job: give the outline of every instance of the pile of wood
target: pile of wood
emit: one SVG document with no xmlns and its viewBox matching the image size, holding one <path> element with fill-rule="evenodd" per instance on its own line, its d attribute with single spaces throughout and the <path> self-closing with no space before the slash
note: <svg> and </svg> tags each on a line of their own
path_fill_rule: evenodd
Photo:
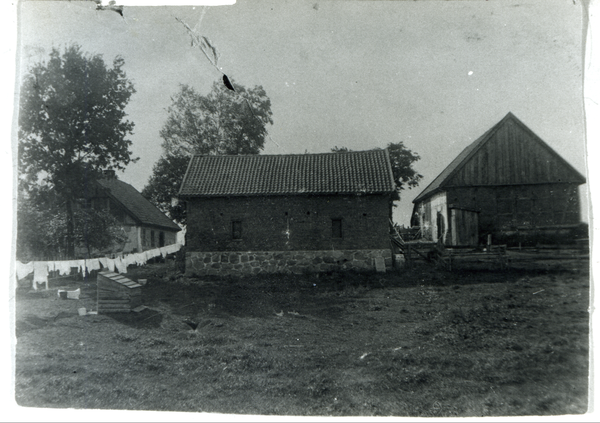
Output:
<svg viewBox="0 0 600 423">
<path fill-rule="evenodd" d="M 510 257 L 507 253 L 506 245 L 489 245 L 483 251 L 475 249 L 465 248 L 449 248 L 444 251 L 444 260 L 448 270 L 452 270 L 456 263 L 488 263 L 491 267 L 496 265 L 501 269 L 505 269 L 510 266 Z"/>
<path fill-rule="evenodd" d="M 104 271 L 98 273 L 97 279 L 98 313 L 127 312 L 142 305 L 141 288 L 143 286 L 121 275 L 113 272 Z"/>
</svg>

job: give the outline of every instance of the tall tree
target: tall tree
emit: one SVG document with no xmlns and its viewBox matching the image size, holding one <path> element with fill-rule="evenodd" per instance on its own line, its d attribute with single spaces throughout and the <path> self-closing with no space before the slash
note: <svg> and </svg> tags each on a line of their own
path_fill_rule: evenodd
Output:
<svg viewBox="0 0 600 423">
<path fill-rule="evenodd" d="M 180 223 L 184 224 L 186 220 L 186 210 L 183 204 L 171 201 L 178 192 L 186 169 L 189 162 L 189 156 L 180 156 L 169 155 L 160 157 L 153 167 L 153 172 L 148 183 L 144 188 L 142 192 L 143 196 L 150 200 L 174 220 Z"/>
<path fill-rule="evenodd" d="M 394 181 L 396 185 L 396 200 L 400 200 L 400 191 L 404 190 L 406 185 L 410 189 L 417 187 L 422 178 L 421 174 L 417 173 L 413 166 L 416 161 L 420 160 L 420 156 L 408 149 L 401 141 L 397 143 L 388 143 L 387 148 L 389 153 Z M 333 152 L 342 153 L 352 151 L 345 147 L 338 147 L 336 146 L 330 150 Z"/>
<path fill-rule="evenodd" d="M 18 219 L 17 258 L 24 262 L 34 260 L 62 260 L 74 257 L 67 254 L 68 247 L 66 214 L 60 202 L 54 201 L 56 196 L 49 192 L 45 192 L 21 197 L 18 204 Z M 98 254 L 102 255 L 103 250 L 111 250 L 115 245 L 124 244 L 127 240 L 127 235 L 123 227 L 110 212 L 86 207 L 77 207 L 73 212 L 74 232 L 74 243 L 82 256 L 85 251 L 88 258 Z"/>
<path fill-rule="evenodd" d="M 271 103 L 264 89 L 260 86 L 249 89 L 228 80 L 231 88 L 221 83 L 215 82 L 207 95 L 202 95 L 188 85 L 181 85 L 179 91 L 172 99 L 172 104 L 168 109 L 168 118 L 160 133 L 163 140 L 163 155 L 155 165 L 150 179 L 142 193 L 173 219 L 185 225 L 185 209 L 179 204 L 172 203 L 170 199 L 176 196 L 184 176 L 190 156 L 194 154 L 219 155 L 257 154 L 263 149 L 267 132 L 267 125 L 272 124 Z"/>
<path fill-rule="evenodd" d="M 396 143 L 389 143 L 387 147 L 389 153 L 391 164 L 393 174 L 397 189 L 399 194 L 406 186 L 410 189 L 417 187 L 422 178 L 421 174 L 417 173 L 413 166 L 416 161 L 420 160 L 420 156 L 409 149 L 400 141 Z"/>
<path fill-rule="evenodd" d="M 261 86 L 248 89 L 233 82 L 234 91 L 228 89 L 224 84 L 215 82 L 209 95 L 203 96 L 188 85 L 181 85 L 180 90 L 172 99 L 173 103 L 168 109 L 168 118 L 160 133 L 164 141 L 162 145 L 165 153 L 171 155 L 212 154 L 258 154 L 263 147 L 267 133 L 266 125 L 273 124 L 270 100 Z"/>
<path fill-rule="evenodd" d="M 74 217 L 73 204 L 75 199 L 85 194 L 88 184 L 108 169 L 122 170 L 133 159 L 130 150 L 131 142 L 126 137 L 132 133 L 134 124 L 126 119 L 125 108 L 135 90 L 123 71 L 124 59 L 118 55 L 113 61 L 112 67 L 107 67 L 101 55 L 89 55 L 84 53 L 79 45 L 74 44 L 65 48 L 62 53 L 54 47 L 47 62 L 38 62 L 31 67 L 22 84 L 19 115 L 19 172 L 23 188 L 40 183 L 56 192 L 63 200 L 66 216 L 68 254 L 72 256 L 74 252 Z"/>
</svg>

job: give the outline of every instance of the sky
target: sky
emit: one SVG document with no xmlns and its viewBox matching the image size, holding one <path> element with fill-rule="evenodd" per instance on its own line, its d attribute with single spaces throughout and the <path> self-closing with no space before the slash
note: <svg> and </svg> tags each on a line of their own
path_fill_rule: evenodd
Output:
<svg viewBox="0 0 600 423">
<path fill-rule="evenodd" d="M 582 73 L 600 76 L 599 61 L 583 66 L 582 0 L 396 1 L 238 1 L 234 6 L 202 7 L 125 7 L 124 18 L 111 11 L 96 11 L 94 2 L 75 1 L 21 1 L 15 9 L 14 2 L 1 2 L 0 27 L 8 30 L 0 51 L 5 86 L 15 78 L 17 95 L 20 77 L 29 64 L 45 58 L 52 48 L 78 42 L 86 52 L 103 55 L 109 64 L 117 54 L 125 58 L 125 70 L 138 89 L 127 108 L 129 119 L 136 123 L 132 152 L 141 159 L 118 176 L 141 191 L 161 153 L 159 131 L 166 119 L 166 110 L 182 82 L 205 92 L 221 76 L 191 44 L 187 32 L 174 18 L 181 18 L 211 40 L 221 53 L 220 64 L 223 72 L 245 86 L 263 85 L 272 102 L 273 120 L 264 154 L 326 152 L 336 145 L 358 150 L 385 147 L 388 143 L 402 141 L 422 158 L 414 166 L 424 177 L 419 188 L 404 192 L 394 220 L 407 225 L 414 198 L 467 146 L 511 111 L 596 186 L 600 180 L 599 171 L 592 164 L 586 173 Z M 600 137 L 600 125 L 589 124 L 600 114 L 600 78 L 588 78 L 585 101 L 588 109 L 588 136 L 591 141 Z M 19 421 L 81 421 L 81 416 L 68 410 L 41 410 L 32 418 L 31 410 L 17 409 L 10 417 Z M 6 104 L 0 119 L 8 135 L 14 122 L 12 89 L 4 86 L 1 97 Z M 6 235 L 0 268 L 11 268 L 15 233 L 11 243 Z M 7 142 L 0 151 L 0 171 L 11 171 L 11 152 Z M 4 366 L 7 393 L 2 398 L 13 398 L 11 366 Z M 164 416 L 127 414 L 130 421 L 163 421 Z M 193 414 L 177 413 L 181 421 L 198 420 Z M 588 202 L 583 194 L 582 218 L 587 221 Z M 12 195 L 9 184 L 0 184 L 5 199 Z M 600 263 L 599 249 L 592 249 L 592 264 Z M 600 50 L 588 42 L 588 59 Z M 5 363 L 13 359 L 4 347 Z M 11 314 L 14 306 L 4 290 Z M 599 201 L 597 190 L 590 192 L 595 202 Z M 15 55 L 17 59 L 16 72 L 11 71 Z M 10 325 L 2 324 L 8 338 Z M 599 25 L 600 18 L 590 16 Z"/>
<path fill-rule="evenodd" d="M 142 191 L 162 150 L 159 132 L 166 120 L 168 107 L 180 84 L 189 84 L 205 94 L 221 75 L 196 47 L 192 47 L 186 29 L 174 18 L 180 18 L 210 40 L 220 53 L 219 66 L 222 72 L 246 87 L 262 86 L 271 100 L 274 124 L 270 127 L 263 154 L 327 153 L 335 146 L 359 150 L 382 148 L 399 141 L 422 158 L 413 166 L 424 176 L 418 188 L 403 191 L 393 220 L 408 226 L 414 198 L 469 144 L 511 112 L 582 173 L 586 176 L 584 111 L 582 85 L 583 59 L 582 4 L 574 0 L 516 1 L 283 1 L 251 0 L 228 6 L 144 7 L 125 7 L 123 17 L 112 11 L 97 11 L 91 1 L 22 1 L 18 7 L 19 78 L 31 63 L 46 59 L 53 46 L 61 49 L 74 41 L 90 54 L 102 54 L 109 64 L 117 54 L 125 59 L 124 69 L 137 90 L 127 107 L 128 119 L 135 123 L 132 151 L 139 160 L 118 177 Z M 587 221 L 586 184 L 583 188 L 582 219 Z"/>
</svg>

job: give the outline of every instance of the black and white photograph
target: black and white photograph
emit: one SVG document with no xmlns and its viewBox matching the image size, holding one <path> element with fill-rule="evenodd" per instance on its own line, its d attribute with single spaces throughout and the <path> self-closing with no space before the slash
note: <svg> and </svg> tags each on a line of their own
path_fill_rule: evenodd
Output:
<svg viewBox="0 0 600 423">
<path fill-rule="evenodd" d="M 11 126 L 5 180 L 10 261 L 7 335 L 11 350 L 4 402 L 36 419 L 59 418 L 61 410 L 79 411 L 86 418 L 110 419 L 106 411 L 153 412 L 152 418 L 214 419 L 360 417 L 364 418 L 557 417 L 593 421 L 592 275 L 593 231 L 591 181 L 596 181 L 588 148 L 598 133 L 588 129 L 600 102 L 585 91 L 594 85 L 590 17 L 595 1 L 569 0 L 410 1 L 256 0 L 205 1 L 21 0 L 14 5 L 15 31 L 14 62 L 14 108 L 5 118 Z"/>
</svg>

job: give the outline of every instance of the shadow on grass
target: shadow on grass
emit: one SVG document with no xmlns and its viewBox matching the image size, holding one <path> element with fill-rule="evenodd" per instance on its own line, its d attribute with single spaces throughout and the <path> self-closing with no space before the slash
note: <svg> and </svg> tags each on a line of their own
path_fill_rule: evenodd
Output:
<svg viewBox="0 0 600 423">
<path fill-rule="evenodd" d="M 425 265 L 406 269 L 391 270 L 385 273 L 348 271 L 344 272 L 332 272 L 301 275 L 289 274 L 270 274 L 235 277 L 206 276 L 201 278 L 184 278 L 177 280 L 165 280 L 149 283 L 143 290 L 143 302 L 150 307 L 169 306 L 170 312 L 183 318 L 192 317 L 241 317 L 262 318 L 290 312 L 325 318 L 336 319 L 343 314 L 344 304 L 373 290 L 384 290 L 390 288 L 411 288 L 417 286 L 439 287 L 450 286 L 456 287 L 484 283 L 514 283 L 527 276 L 532 277 L 549 273 L 547 269 L 460 269 L 449 271 Z M 138 318 L 127 317 L 122 319 L 125 324 L 135 325 Z M 568 270 L 552 269 L 551 274 L 573 274 Z"/>
<path fill-rule="evenodd" d="M 116 321 L 120 323 L 136 329 L 159 328 L 164 316 L 155 310 L 149 309 L 145 309 L 139 312 L 119 313 L 111 313 L 107 315 Z"/>
</svg>

